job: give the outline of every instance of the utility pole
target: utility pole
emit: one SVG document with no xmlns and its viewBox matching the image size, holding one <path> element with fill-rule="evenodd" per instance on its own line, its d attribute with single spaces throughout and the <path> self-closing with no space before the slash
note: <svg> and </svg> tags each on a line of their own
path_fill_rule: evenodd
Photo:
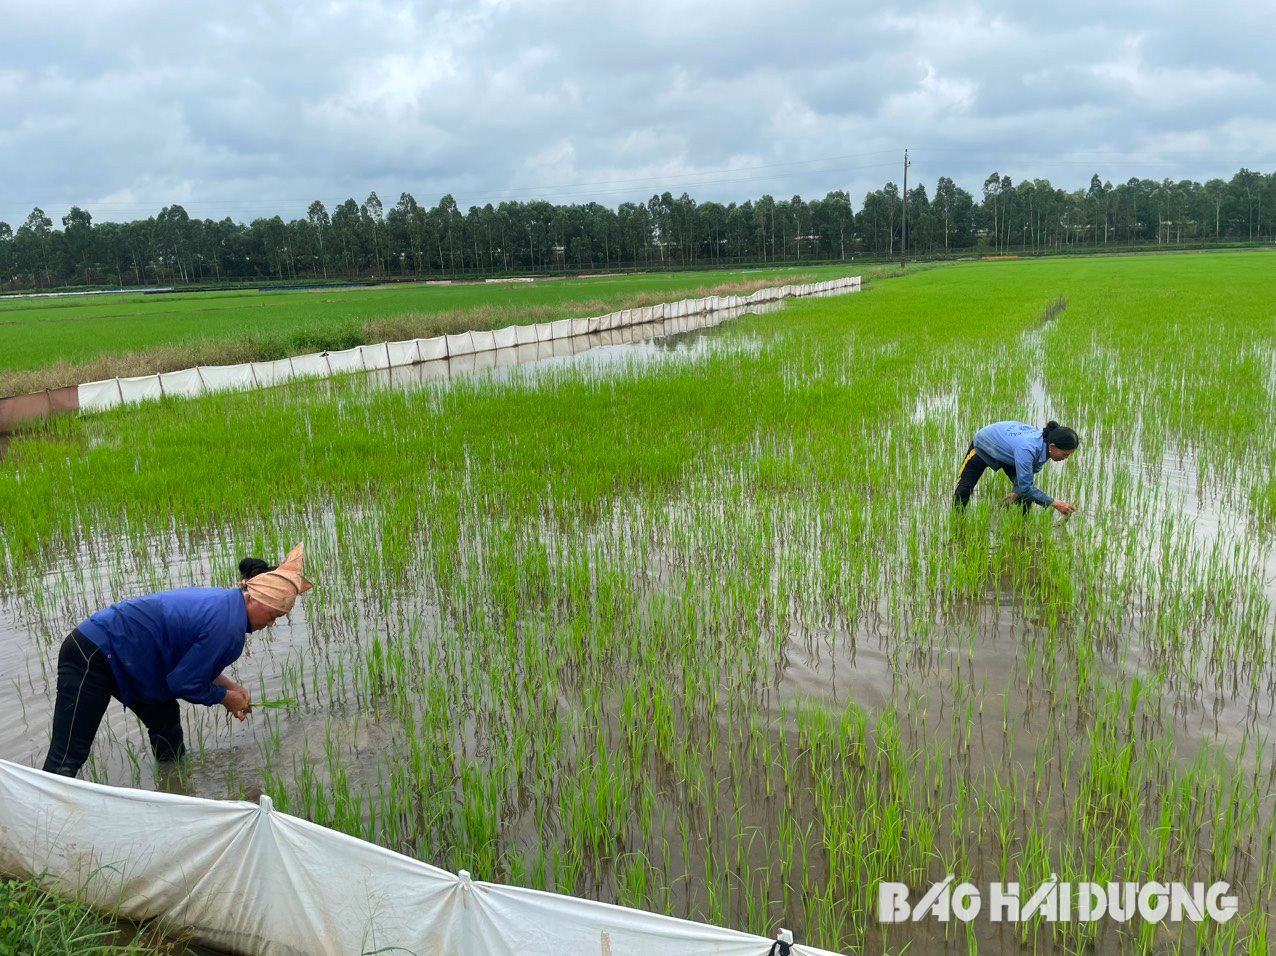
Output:
<svg viewBox="0 0 1276 956">
<path fill-rule="evenodd" d="M 907 229 L 908 174 L 908 169 L 910 165 L 907 147 L 904 151 L 903 173 L 902 216 L 901 245 L 901 269 L 905 269 L 906 257 Z"/>
</svg>

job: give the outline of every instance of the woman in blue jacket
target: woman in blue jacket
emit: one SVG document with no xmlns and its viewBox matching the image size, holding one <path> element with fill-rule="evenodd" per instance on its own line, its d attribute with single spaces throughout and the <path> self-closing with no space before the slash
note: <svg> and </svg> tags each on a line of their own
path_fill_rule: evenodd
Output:
<svg viewBox="0 0 1276 956">
<path fill-rule="evenodd" d="M 87 618 L 64 641 L 59 652 L 51 744 L 43 770 L 75 777 L 87 759 L 100 723 L 112 696 L 135 713 L 146 728 L 157 761 L 181 759 L 185 752 L 178 699 L 208 706 L 222 706 L 242 722 L 251 708 L 250 694 L 222 672 L 242 654 L 246 634 L 268 626 L 292 609 L 297 596 L 313 586 L 301 573 L 303 548 L 300 544 L 274 569 L 256 559 L 245 559 L 240 566 L 245 579 L 233 588 L 187 588 L 157 593 L 120 602 Z"/>
<path fill-rule="evenodd" d="M 1034 478 L 1048 460 L 1062 463 L 1079 447 L 1079 439 L 1075 431 L 1051 420 L 1044 429 L 1023 422 L 1003 421 L 986 426 L 978 431 L 969 446 L 961 467 L 954 497 L 954 506 L 961 510 L 966 506 L 976 485 L 986 469 L 991 468 L 1003 471 L 1011 480 L 1013 489 L 1006 501 L 1018 501 L 1026 514 L 1033 502 L 1047 508 L 1052 507 L 1062 515 L 1070 515 L 1075 509 L 1070 503 L 1052 498 L 1034 485 Z"/>
</svg>

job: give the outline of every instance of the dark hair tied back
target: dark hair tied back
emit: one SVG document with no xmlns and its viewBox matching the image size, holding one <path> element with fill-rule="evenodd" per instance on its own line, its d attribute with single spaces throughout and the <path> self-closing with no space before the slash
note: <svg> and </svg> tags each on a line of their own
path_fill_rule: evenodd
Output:
<svg viewBox="0 0 1276 956">
<path fill-rule="evenodd" d="M 275 570 L 278 566 L 268 564 L 262 559 L 254 557 L 245 557 L 238 563 L 238 568 L 242 579 L 247 580 L 266 572 Z"/>
<path fill-rule="evenodd" d="M 1050 420 L 1042 431 L 1042 438 L 1049 444 L 1053 444 L 1061 450 L 1075 450 L 1079 445 L 1079 437 L 1073 429 L 1061 426 L 1057 421 Z"/>
</svg>

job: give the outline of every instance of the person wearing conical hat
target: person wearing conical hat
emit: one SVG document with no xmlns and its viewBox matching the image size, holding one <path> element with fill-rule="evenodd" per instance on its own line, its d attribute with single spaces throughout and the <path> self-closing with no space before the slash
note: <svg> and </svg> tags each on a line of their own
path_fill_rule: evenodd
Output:
<svg viewBox="0 0 1276 956">
<path fill-rule="evenodd" d="M 274 568 L 252 557 L 239 563 L 243 579 L 233 588 L 182 588 L 130 599 L 95 613 L 70 632 L 59 652 L 51 742 L 43 770 L 75 777 L 87 758 L 111 697 L 136 714 L 147 730 L 155 757 L 161 763 L 180 759 L 185 753 L 178 700 L 209 706 L 221 706 L 242 722 L 251 710 L 250 694 L 222 672 L 243 653 L 246 634 L 267 627 L 292 610 L 298 596 L 314 586 L 302 573 L 304 549 L 300 543 Z"/>
</svg>

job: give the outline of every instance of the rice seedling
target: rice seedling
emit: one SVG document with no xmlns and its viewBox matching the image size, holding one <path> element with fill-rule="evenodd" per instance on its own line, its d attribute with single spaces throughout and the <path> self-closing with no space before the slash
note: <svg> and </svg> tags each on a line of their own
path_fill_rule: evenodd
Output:
<svg viewBox="0 0 1276 956">
<path fill-rule="evenodd" d="M 303 538 L 321 583 L 291 619 L 252 639 L 235 673 L 263 702 L 246 726 L 190 708 L 191 789 L 217 797 L 260 786 L 280 808 L 455 870 L 767 932 L 783 924 L 814 946 L 863 951 L 1265 951 L 1272 934 L 1276 555 L 1270 498 L 1276 457 L 1260 437 L 1274 410 L 1269 256 L 1252 254 L 1174 261 L 1138 259 L 967 264 L 876 284 L 857 297 L 806 302 L 720 327 L 704 350 L 661 349 L 605 365 L 571 362 L 394 390 L 346 380 L 293 384 L 272 397 L 220 394 L 56 423 L 45 436 L 15 440 L 0 467 L 0 632 L 20 663 L 0 696 L 26 723 L 0 738 L 6 755 L 29 760 L 44 748 L 54 643 L 84 614 L 138 588 L 232 582 L 238 556 L 279 553 Z M 919 891 L 951 874 L 960 881 L 1229 881 L 1241 907 L 1229 923 L 877 923 L 877 884 L 898 880 Z M 999 507 L 1005 479 L 991 474 L 960 518 L 948 508 L 962 449 L 986 421 L 1047 416 L 1078 428 L 1083 450 L 1041 482 L 1081 508 L 1068 523 Z M 113 713 L 90 772 L 98 780 L 151 782 L 137 723 Z"/>
</svg>

